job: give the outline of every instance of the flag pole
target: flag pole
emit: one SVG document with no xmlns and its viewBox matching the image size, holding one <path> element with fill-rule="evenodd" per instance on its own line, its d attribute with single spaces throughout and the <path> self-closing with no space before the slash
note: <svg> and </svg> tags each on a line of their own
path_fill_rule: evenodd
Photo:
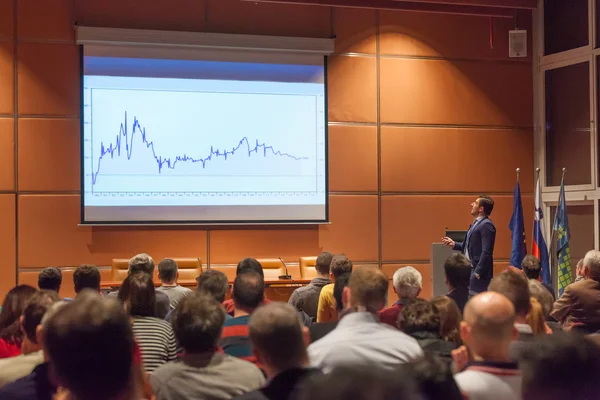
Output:
<svg viewBox="0 0 600 400">
<path fill-rule="evenodd" d="M 556 224 L 556 222 L 558 214 L 558 209 L 560 206 L 562 201 L 562 197 L 560 194 L 560 190 L 559 192 L 559 200 L 557 204 L 554 221 L 552 227 L 552 233 L 551 237 L 550 246 L 554 243 L 555 233 L 554 227 Z M 561 190 L 563 190 L 564 184 L 564 178 L 566 170 L 566 168 L 562 168 L 561 186 Z"/>
<path fill-rule="evenodd" d="M 521 181 L 520 180 L 520 168 L 516 168 L 517 182 Z"/>
</svg>

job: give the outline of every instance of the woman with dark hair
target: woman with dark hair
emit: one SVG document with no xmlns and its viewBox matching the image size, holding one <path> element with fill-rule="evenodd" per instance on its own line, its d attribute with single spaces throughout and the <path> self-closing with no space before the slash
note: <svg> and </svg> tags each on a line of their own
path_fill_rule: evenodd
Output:
<svg viewBox="0 0 600 400">
<path fill-rule="evenodd" d="M 28 285 L 19 285 L 8 292 L 3 302 L 0 314 L 0 358 L 6 358 L 16 356 L 22 353 L 20 349 L 23 334 L 20 328 L 20 318 L 28 301 L 38 290 Z"/>
<path fill-rule="evenodd" d="M 446 296 L 438 296 L 431 300 L 431 302 L 439 311 L 441 319 L 441 337 L 446 341 L 454 343 L 458 346 L 462 344 L 460 336 L 460 322 L 462 319 L 461 311 L 454 300 Z"/>
<path fill-rule="evenodd" d="M 155 317 L 155 288 L 150 276 L 143 273 L 129 275 L 124 281 L 119 291 L 118 296 L 132 319 L 132 328 L 135 339 L 140 348 L 145 371 L 150 373 L 160 366 L 176 358 L 176 339 L 171 325 L 165 321 Z"/>
</svg>

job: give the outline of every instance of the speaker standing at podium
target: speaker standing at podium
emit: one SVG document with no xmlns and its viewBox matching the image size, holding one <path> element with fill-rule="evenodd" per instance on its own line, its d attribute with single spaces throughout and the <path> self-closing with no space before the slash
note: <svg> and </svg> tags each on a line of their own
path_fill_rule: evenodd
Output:
<svg viewBox="0 0 600 400">
<path fill-rule="evenodd" d="M 466 236 L 464 242 L 456 242 L 448 237 L 442 238 L 442 242 L 455 250 L 460 251 L 471 261 L 472 268 L 469 289 L 471 295 L 486 291 L 489 284 L 493 276 L 493 254 L 496 232 L 495 226 L 489 217 L 494 207 L 494 202 L 489 196 L 481 195 L 471 204 L 471 214 L 475 219 L 469 228 Z"/>
</svg>

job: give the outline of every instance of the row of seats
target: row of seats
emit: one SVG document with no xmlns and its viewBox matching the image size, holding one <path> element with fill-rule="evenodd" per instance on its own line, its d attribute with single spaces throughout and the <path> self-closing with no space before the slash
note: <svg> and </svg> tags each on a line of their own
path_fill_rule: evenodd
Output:
<svg viewBox="0 0 600 400">
<path fill-rule="evenodd" d="M 202 260 L 199 258 L 172 258 L 178 263 L 179 277 L 179 281 L 190 281 L 196 279 L 207 267 L 202 265 Z M 317 257 L 313 256 L 310 257 L 300 257 L 298 265 L 287 265 L 287 273 L 294 279 L 313 279 L 316 275 L 315 265 Z M 286 275 L 286 266 L 279 258 L 257 258 L 264 270 L 265 280 L 278 280 L 280 275 Z M 122 281 L 127 277 L 129 259 L 112 259 L 112 269 L 111 280 L 116 281 Z M 235 280 L 236 270 L 236 265 L 231 266 L 216 266 L 210 268 L 224 272 L 230 281 Z M 154 280 L 158 282 L 158 274 L 156 268 L 155 273 Z"/>
</svg>

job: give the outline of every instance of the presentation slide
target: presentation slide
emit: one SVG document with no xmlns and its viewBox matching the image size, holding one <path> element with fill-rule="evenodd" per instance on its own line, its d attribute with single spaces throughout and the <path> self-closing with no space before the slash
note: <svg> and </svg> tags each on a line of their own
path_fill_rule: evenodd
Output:
<svg viewBox="0 0 600 400">
<path fill-rule="evenodd" d="M 84 60 L 83 93 L 83 140 L 82 145 L 83 223 L 246 223 L 323 222 L 327 220 L 326 110 L 325 66 L 320 65 L 265 64 L 261 63 L 104 57 L 85 55 Z"/>
</svg>

